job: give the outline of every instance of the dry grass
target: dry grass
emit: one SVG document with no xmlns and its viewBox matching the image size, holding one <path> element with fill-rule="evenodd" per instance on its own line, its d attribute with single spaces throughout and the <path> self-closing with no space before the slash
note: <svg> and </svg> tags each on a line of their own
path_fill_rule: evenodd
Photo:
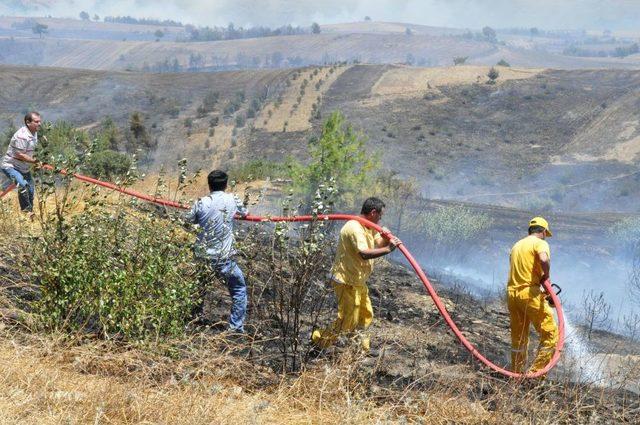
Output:
<svg viewBox="0 0 640 425">
<path fill-rule="evenodd" d="M 389 69 L 371 89 L 373 95 L 390 96 L 403 96 L 407 97 L 420 96 L 430 90 L 437 90 L 437 86 L 460 85 L 479 83 L 486 83 L 488 79 L 487 74 L 491 67 L 485 66 L 460 66 L 456 67 L 428 68 L 396 67 Z M 497 67 L 500 74 L 497 83 L 511 80 L 531 78 L 543 71 L 542 69 L 520 69 L 505 67 Z"/>
<path fill-rule="evenodd" d="M 455 394 L 455 387 L 425 394 L 408 386 L 404 391 L 391 391 L 376 386 L 372 387 L 357 374 L 361 360 L 348 355 L 322 368 L 307 371 L 296 377 L 285 377 L 265 387 L 257 383 L 255 366 L 231 356 L 223 356 L 210 349 L 201 351 L 211 356 L 197 360 L 197 352 L 191 352 L 192 358 L 174 361 L 133 348 L 125 349 L 105 343 L 84 343 L 79 346 L 50 337 L 36 338 L 20 342 L 4 334 L 0 351 L 0 419 L 2 423 L 29 424 L 91 423 L 232 424 L 257 423 L 271 424 L 296 423 L 352 423 L 393 422 L 405 418 L 412 422 L 424 420 L 428 423 L 446 421 L 473 423 L 480 422 L 493 423 L 492 416 L 480 402 L 470 401 Z M 207 345 L 214 346 L 219 342 L 214 339 Z"/>
<path fill-rule="evenodd" d="M 10 344 L 5 339 L 0 355 L 2 361 L 0 386 L 3 396 L 0 396 L 0 417 L 2 423 L 39 424 L 80 423 L 164 423 L 168 424 L 217 423 L 249 423 L 258 417 L 263 401 L 258 395 L 247 394 L 240 388 L 222 380 L 216 385 L 206 380 L 181 384 L 174 379 L 158 385 L 145 382 L 143 373 L 129 372 L 126 377 L 119 372 L 118 364 L 129 361 L 136 365 L 129 357 L 131 353 L 109 354 L 105 346 L 85 347 L 81 350 L 48 345 L 51 341 L 43 341 L 37 346 Z M 95 374 L 84 371 L 86 362 L 96 361 L 100 353 L 107 354 L 97 362 L 103 361 L 103 369 Z M 153 369 L 155 365 L 147 365 L 147 369 Z"/>
<path fill-rule="evenodd" d="M 233 346 L 219 337 L 202 337 L 197 340 L 139 348 L 89 340 L 80 341 L 61 337 L 17 334 L 4 329 L 0 338 L 0 422 L 10 424 L 52 424 L 75 423 L 134 424 L 313 424 L 426 423 L 572 423 L 579 417 L 605 418 L 600 413 L 607 404 L 607 393 L 603 391 L 595 401 L 590 389 L 564 384 L 553 384 L 542 388 L 524 389 L 520 383 L 498 380 L 477 373 L 463 365 L 442 366 L 422 371 L 421 377 L 403 385 L 379 386 L 372 378 L 385 369 L 380 360 L 377 364 L 348 351 L 330 361 L 322 360 L 297 376 L 279 376 L 229 352 Z M 171 356 L 157 354 L 171 347 L 175 350 Z M 618 419 L 630 412 L 617 411 Z M 554 398 L 559 395 L 565 398 L 560 403 Z"/>
</svg>

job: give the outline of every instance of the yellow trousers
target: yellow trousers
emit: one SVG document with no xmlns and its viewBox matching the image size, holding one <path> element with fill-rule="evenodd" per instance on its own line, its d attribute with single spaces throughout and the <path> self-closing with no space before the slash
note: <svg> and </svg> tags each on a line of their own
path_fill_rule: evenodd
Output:
<svg viewBox="0 0 640 425">
<path fill-rule="evenodd" d="M 542 369 L 548 364 L 552 357 L 559 337 L 559 333 L 552 309 L 538 286 L 532 286 L 518 290 L 508 289 L 508 306 L 510 314 L 512 346 L 512 370 L 519 373 L 523 373 L 527 363 L 528 346 L 530 325 L 532 324 L 538 333 L 540 340 L 537 355 L 529 370 L 531 373 Z"/>
<path fill-rule="evenodd" d="M 365 285 L 350 285 L 334 282 L 332 282 L 334 290 L 336 295 L 338 307 L 338 316 L 331 327 L 321 330 L 314 330 L 312 336 L 312 340 L 319 348 L 326 348 L 334 343 L 339 334 L 344 333 L 358 331 L 365 331 L 372 324 L 373 314 L 372 304 L 368 295 L 368 287 Z M 362 348 L 367 351 L 370 349 L 370 342 L 368 336 L 364 335 L 359 335 Z"/>
</svg>

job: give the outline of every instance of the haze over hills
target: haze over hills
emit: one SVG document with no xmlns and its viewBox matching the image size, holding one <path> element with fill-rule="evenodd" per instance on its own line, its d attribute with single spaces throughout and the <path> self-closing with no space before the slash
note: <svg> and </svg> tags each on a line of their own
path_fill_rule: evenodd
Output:
<svg viewBox="0 0 640 425">
<path fill-rule="evenodd" d="M 179 157 L 190 157 L 194 166 L 207 166 L 225 161 L 239 163 L 255 158 L 280 158 L 283 150 L 304 158 L 307 138 L 318 130 L 321 120 L 312 112 L 319 105 L 320 117 L 339 109 L 369 138 L 369 148 L 383 152 L 385 167 L 418 179 L 429 196 L 523 207 L 552 206 L 582 211 L 633 211 L 640 206 L 635 171 L 640 150 L 640 113 L 637 106 L 640 83 L 640 71 L 552 71 L 500 67 L 497 85 L 486 85 L 488 67 L 466 66 L 442 69 L 381 65 L 353 65 L 286 70 L 241 71 L 217 73 L 149 74 L 36 68 L 3 67 L 0 76 L 2 90 L 0 113 L 2 127 L 27 105 L 41 109 L 48 119 L 65 119 L 79 126 L 95 126 L 108 114 L 124 127 L 131 112 L 142 111 L 158 144 L 154 159 L 169 166 Z M 200 116 L 196 110 L 209 90 L 220 92 L 220 102 L 214 111 Z M 252 101 L 263 90 L 269 95 L 241 128 L 235 123 L 238 116 L 246 117 Z M 223 112 L 238 91 L 244 93 L 244 101 L 237 112 Z M 520 192 L 535 191 L 542 186 L 549 189 L 524 198 Z M 220 119 L 213 135 L 209 134 L 211 118 Z M 302 81 L 308 80 L 308 89 L 299 97 Z M 186 118 L 194 122 L 189 128 L 184 125 Z"/>
<path fill-rule="evenodd" d="M 578 31 L 568 32 L 538 32 L 535 36 L 526 32 L 500 31 L 492 33 L 409 24 L 377 22 L 359 22 L 348 24 L 322 25 L 320 33 L 231 40 L 188 42 L 197 33 L 186 27 L 139 25 L 47 18 L 17 18 L 5 17 L 0 20 L 0 63 L 110 70 L 178 71 L 210 71 L 232 69 L 292 67 L 345 61 L 367 63 L 404 63 L 421 66 L 449 66 L 455 57 L 466 58 L 467 63 L 489 65 L 505 60 L 513 66 L 568 69 L 587 68 L 639 68 L 640 54 L 634 50 L 639 37 L 597 36 Z M 32 33 L 34 22 L 46 24 L 50 29 L 42 38 Z M 155 35 L 160 29 L 162 37 Z"/>
</svg>

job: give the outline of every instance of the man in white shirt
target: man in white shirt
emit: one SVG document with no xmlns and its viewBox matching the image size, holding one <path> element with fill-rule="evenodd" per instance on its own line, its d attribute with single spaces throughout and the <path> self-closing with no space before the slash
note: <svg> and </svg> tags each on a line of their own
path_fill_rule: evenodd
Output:
<svg viewBox="0 0 640 425">
<path fill-rule="evenodd" d="M 38 135 L 37 133 L 41 125 L 41 117 L 39 113 L 33 111 L 26 114 L 24 118 L 25 125 L 18 130 L 12 137 L 8 147 L 6 155 L 2 159 L 0 169 L 5 176 L 12 182 L 18 186 L 18 190 L 20 207 L 22 211 L 32 213 L 35 190 L 35 185 L 30 170 L 32 164 L 37 164 L 38 162 L 34 157 L 34 153 L 37 143 Z"/>
</svg>

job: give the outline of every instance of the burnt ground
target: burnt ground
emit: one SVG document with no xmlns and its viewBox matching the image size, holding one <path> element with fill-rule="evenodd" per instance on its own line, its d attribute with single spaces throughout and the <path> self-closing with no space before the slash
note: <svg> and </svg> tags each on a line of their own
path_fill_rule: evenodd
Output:
<svg viewBox="0 0 640 425">
<path fill-rule="evenodd" d="M 392 391 L 415 391 L 427 394 L 434 388 L 449 388 L 479 402 L 489 409 L 520 409 L 515 406 L 502 405 L 498 396 L 507 393 L 507 397 L 529 397 L 530 386 L 517 385 L 479 365 L 462 346 L 448 328 L 413 272 L 402 265 L 382 260 L 378 262 L 369 283 L 375 318 L 369 331 L 376 357 L 362 357 L 355 353 L 357 344 L 348 339 L 340 338 L 335 347 L 324 350 L 318 358 L 308 358 L 302 369 L 310 370 L 326 368 L 345 356 L 355 355 L 354 363 L 359 378 L 368 383 L 371 395 L 386 394 Z M 640 401 L 636 394 L 619 386 L 606 387 L 577 383 L 568 362 L 564 359 L 550 375 L 543 388 L 541 398 L 558 405 L 559 411 L 571 412 L 568 417 L 556 420 L 563 422 L 584 422 L 600 418 L 607 422 L 637 422 L 640 418 Z M 436 280 L 431 280 L 450 313 L 465 335 L 481 352 L 500 366 L 509 367 L 509 320 L 505 304 L 499 299 L 476 299 L 466 292 Z M 252 263 L 257 260 L 240 257 L 240 265 L 246 271 L 251 294 L 249 320 L 251 348 L 238 349 L 235 354 L 252 359 L 277 370 L 282 364 L 277 332 L 273 327 L 274 322 L 263 316 L 263 305 L 256 305 L 256 299 L 260 293 L 260 304 L 272 302 L 264 286 L 276 284 L 265 277 L 270 273 Z M 615 334 L 599 332 L 594 336 L 594 343 L 611 355 L 637 354 L 640 347 Z M 210 319 L 224 323 L 228 313 L 228 296 L 220 284 L 214 283 L 210 293 L 207 311 Z M 323 278 L 314 279 L 319 290 L 312 296 L 327 297 L 319 323 L 328 323 L 336 312 L 332 293 L 323 283 Z M 304 317 L 299 339 L 304 353 L 312 349 L 308 340 L 314 320 Z M 588 400 L 592 401 L 594 407 L 587 411 L 571 407 Z M 531 352 L 537 346 L 536 339 L 532 332 Z M 316 273 L 324 277 L 325 270 Z M 308 305 L 314 305 L 310 297 Z"/>
</svg>

